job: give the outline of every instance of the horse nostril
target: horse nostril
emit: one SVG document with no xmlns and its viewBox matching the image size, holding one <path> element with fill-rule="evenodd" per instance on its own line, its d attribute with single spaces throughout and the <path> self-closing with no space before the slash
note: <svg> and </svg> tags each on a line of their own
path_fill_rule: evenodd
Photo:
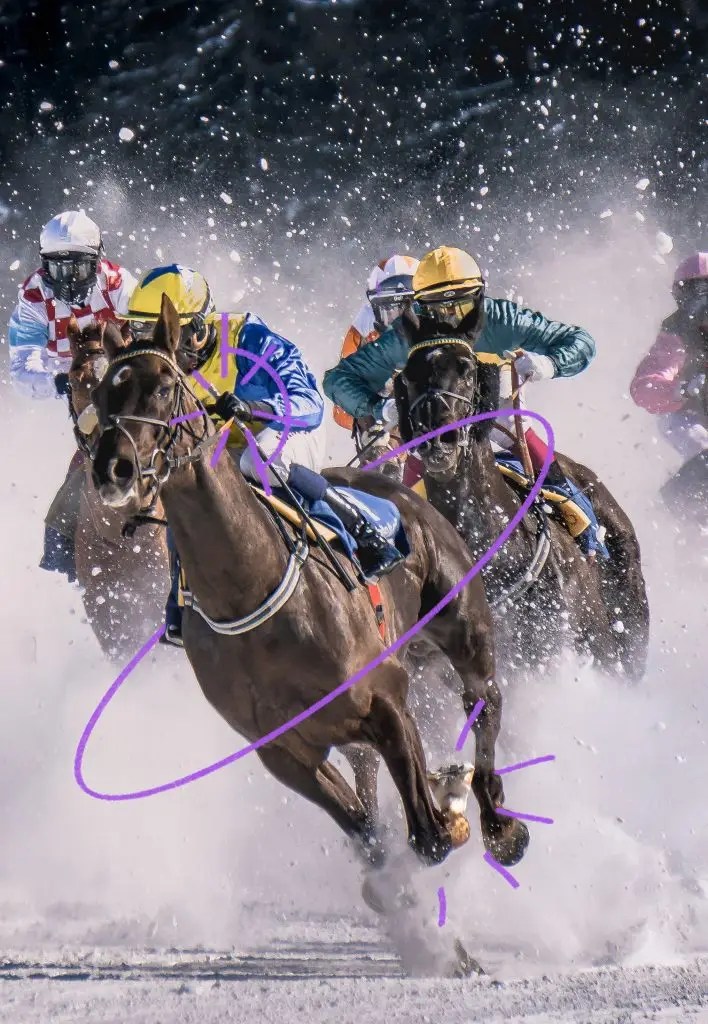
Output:
<svg viewBox="0 0 708 1024">
<path fill-rule="evenodd" d="M 108 465 L 108 474 L 111 480 L 115 483 L 123 485 L 129 484 L 132 480 L 134 475 L 134 468 L 132 462 L 128 459 L 119 457 L 111 459 Z"/>
</svg>

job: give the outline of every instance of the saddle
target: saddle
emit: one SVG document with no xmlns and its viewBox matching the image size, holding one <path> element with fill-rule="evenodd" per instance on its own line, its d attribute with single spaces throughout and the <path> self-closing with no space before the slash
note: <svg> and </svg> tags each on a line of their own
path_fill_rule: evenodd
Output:
<svg viewBox="0 0 708 1024">
<path fill-rule="evenodd" d="M 307 511 L 307 520 L 303 514 L 302 509 L 292 502 L 287 494 L 267 494 L 264 489 L 249 480 L 250 488 L 264 504 L 268 505 L 278 517 L 305 534 L 309 540 L 315 543 L 322 541 L 328 545 L 333 545 L 355 564 L 356 542 L 347 532 L 339 519 L 326 503 L 320 501 L 310 505 L 303 499 L 303 504 Z M 410 552 L 397 507 L 391 502 L 348 487 L 337 487 L 366 515 L 375 521 L 379 528 L 383 528 L 404 556 Z M 377 628 L 382 640 L 386 641 L 387 630 L 382 593 L 378 584 L 365 583 L 376 619 Z M 178 593 L 178 605 L 184 606 L 184 592 L 190 592 L 184 571 L 180 565 Z"/>
</svg>

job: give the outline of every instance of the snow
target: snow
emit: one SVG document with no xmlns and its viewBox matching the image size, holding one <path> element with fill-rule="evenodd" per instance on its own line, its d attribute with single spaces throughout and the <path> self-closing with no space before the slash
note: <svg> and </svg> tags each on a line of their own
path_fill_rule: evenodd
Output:
<svg viewBox="0 0 708 1024">
<path fill-rule="evenodd" d="M 132 140 L 135 136 L 135 132 L 131 129 L 127 127 L 122 127 L 119 131 L 118 135 L 122 142 L 128 142 Z"/>
</svg>

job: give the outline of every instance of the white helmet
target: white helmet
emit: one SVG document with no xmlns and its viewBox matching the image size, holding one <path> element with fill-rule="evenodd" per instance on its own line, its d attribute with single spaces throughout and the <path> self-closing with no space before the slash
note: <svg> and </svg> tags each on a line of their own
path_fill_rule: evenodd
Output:
<svg viewBox="0 0 708 1024">
<path fill-rule="evenodd" d="M 45 277 L 57 297 L 71 304 L 85 303 L 97 279 L 98 263 L 103 253 L 103 248 L 100 229 L 83 211 L 66 211 L 51 219 L 42 230 L 40 238 L 40 252 Z"/>
<path fill-rule="evenodd" d="M 50 254 L 71 252 L 88 254 L 98 257 L 102 249 L 101 233 L 98 225 L 87 216 L 83 211 L 65 211 L 54 217 L 44 226 L 40 238 L 40 252 L 42 256 Z"/>
<path fill-rule="evenodd" d="M 419 264 L 417 258 L 398 254 L 382 261 L 372 270 L 368 280 L 367 297 L 374 313 L 375 328 L 380 331 L 391 325 L 404 310 L 413 297 L 412 281 Z"/>
</svg>

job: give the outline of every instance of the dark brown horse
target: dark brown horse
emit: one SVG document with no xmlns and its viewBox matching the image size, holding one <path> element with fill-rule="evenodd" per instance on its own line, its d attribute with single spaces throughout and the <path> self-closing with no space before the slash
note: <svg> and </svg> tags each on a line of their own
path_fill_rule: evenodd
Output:
<svg viewBox="0 0 708 1024">
<path fill-rule="evenodd" d="M 185 609 L 183 632 L 185 648 L 206 698 L 234 729 L 253 742 L 319 700 L 381 653 L 385 646 L 376 628 L 369 597 L 364 587 L 349 593 L 319 554 L 289 553 L 273 519 L 228 456 L 211 465 L 215 429 L 208 417 L 169 425 L 177 417 L 202 409 L 174 359 L 181 329 L 173 305 L 165 298 L 151 345 L 120 349 L 106 333 L 104 340 L 111 363 L 93 395 L 100 422 L 100 436 L 93 458 L 93 479 L 103 503 L 117 511 L 143 498 L 153 481 L 148 467 L 160 467 L 160 492 L 191 591 L 200 610 Z M 405 808 L 410 845 L 425 863 L 440 863 L 452 847 L 442 814 L 431 799 L 424 756 L 416 726 L 406 707 L 407 677 L 399 659 L 393 654 L 319 712 L 257 750 L 262 762 L 280 781 L 326 810 L 367 857 L 380 854 L 376 823 L 366 805 L 328 760 L 329 750 L 353 743 L 367 744 L 382 754 Z M 501 696 L 495 683 L 491 617 L 481 584 L 475 578 L 432 620 L 429 630 L 463 679 L 466 714 L 481 697 L 486 703 L 474 726 L 476 736 L 474 792 L 479 804 L 483 841 L 501 863 L 514 863 L 523 855 L 529 835 L 522 823 L 496 813 L 503 800 L 501 780 L 494 772 L 495 745 L 500 726 Z M 333 473 L 332 478 L 393 499 L 400 509 L 412 551 L 406 562 L 381 583 L 391 639 L 401 636 L 473 567 L 472 557 L 453 529 L 430 505 L 397 484 L 377 475 L 350 470 Z M 296 583 L 281 601 L 284 582 L 294 576 Z"/>
<path fill-rule="evenodd" d="M 567 647 L 592 658 L 602 670 L 638 681 L 645 671 L 649 629 L 649 613 L 638 542 L 632 524 L 604 485 L 589 469 L 559 454 L 559 466 L 580 487 L 587 490 L 601 524 L 605 525 L 610 561 L 587 559 L 564 525 L 546 513 L 540 502 L 486 567 L 483 575 L 487 595 L 494 609 L 499 660 L 505 674 L 518 675 L 550 665 Z M 454 525 L 476 559 L 486 552 L 522 503 L 522 495 L 499 473 L 489 439 L 494 423 L 491 418 L 461 430 L 453 428 L 417 449 L 424 464 L 428 500 Z M 499 367 L 478 361 L 469 342 L 449 337 L 414 346 L 406 367 L 395 383 L 402 433 L 407 440 L 477 413 L 497 410 L 499 397 Z M 535 556 L 547 550 L 544 567 L 528 581 Z"/>
<path fill-rule="evenodd" d="M 74 490 L 78 491 L 78 516 L 75 533 L 76 570 L 88 619 L 104 654 L 123 663 L 135 653 L 154 631 L 163 617 L 165 596 L 169 588 L 169 564 L 164 528 L 152 525 L 143 526 L 131 539 L 121 534 L 132 508 L 111 509 L 101 501 L 92 484 L 90 461 L 84 456 L 83 461 L 77 457 L 72 479 L 67 478 L 68 501 L 75 501 Z M 116 326 L 110 323 L 91 324 L 81 332 L 75 321 L 67 327 L 73 358 L 69 374 L 73 409 L 85 431 L 85 443 L 89 445 L 96 440 L 97 430 L 91 431 L 91 393 L 100 380 L 107 361 L 104 349 L 104 338 L 109 338 L 114 350 L 125 344 Z"/>
</svg>

